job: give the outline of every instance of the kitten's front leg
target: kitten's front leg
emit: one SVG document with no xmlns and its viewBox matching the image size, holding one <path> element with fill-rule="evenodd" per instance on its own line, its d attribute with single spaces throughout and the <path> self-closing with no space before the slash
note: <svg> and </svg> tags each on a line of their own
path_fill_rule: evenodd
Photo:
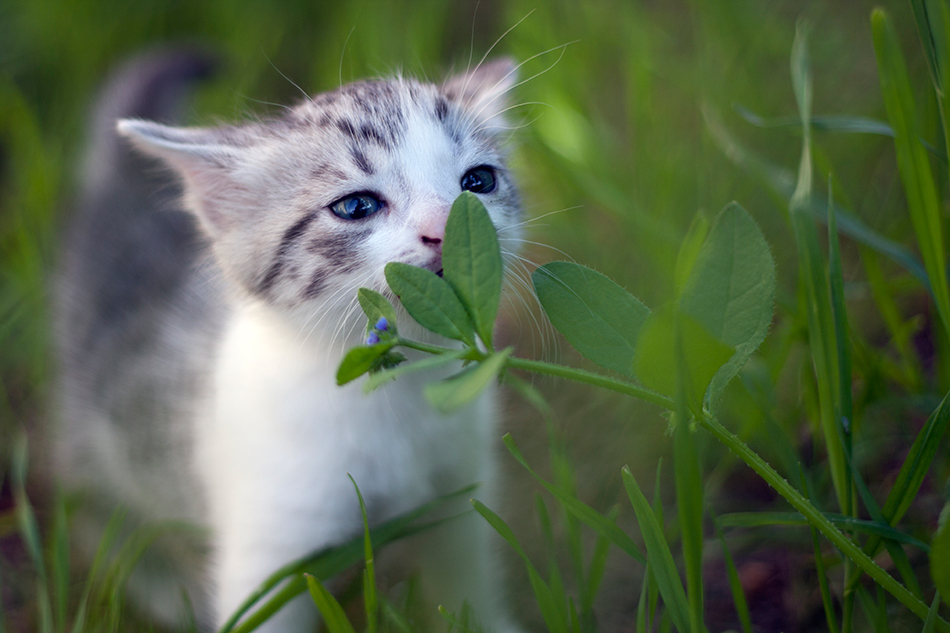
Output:
<svg viewBox="0 0 950 633">
<path fill-rule="evenodd" d="M 281 503 L 280 495 L 247 497 L 247 502 L 228 514 L 232 517 L 217 527 L 216 567 L 214 571 L 216 620 L 219 627 L 261 583 L 283 565 L 323 548 L 338 544 L 354 533 L 358 525 L 340 522 L 345 518 L 358 517 L 358 504 L 348 501 L 354 494 L 342 484 L 334 495 L 330 490 L 312 491 L 312 499 L 324 499 L 323 503 L 306 508 L 293 508 Z M 289 603 L 257 630 L 263 633 L 292 633 L 313 631 L 318 619 L 317 609 L 306 592 Z"/>
</svg>

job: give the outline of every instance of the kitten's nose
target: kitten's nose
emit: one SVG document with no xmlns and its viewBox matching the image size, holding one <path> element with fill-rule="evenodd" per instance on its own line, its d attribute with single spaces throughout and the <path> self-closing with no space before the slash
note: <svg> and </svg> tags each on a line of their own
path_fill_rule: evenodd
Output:
<svg viewBox="0 0 950 633">
<path fill-rule="evenodd" d="M 445 227 L 450 207 L 446 204 L 445 207 L 434 208 L 429 210 L 423 217 L 419 226 L 419 233 L 422 243 L 436 250 L 441 253 L 442 244 L 445 234 Z"/>
</svg>

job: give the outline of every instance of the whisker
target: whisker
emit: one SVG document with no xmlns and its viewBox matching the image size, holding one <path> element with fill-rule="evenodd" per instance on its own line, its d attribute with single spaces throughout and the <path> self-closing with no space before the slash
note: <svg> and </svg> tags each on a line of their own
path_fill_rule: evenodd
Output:
<svg viewBox="0 0 950 633">
<path fill-rule="evenodd" d="M 560 49 L 560 54 L 556 60 L 546 68 L 533 75 L 514 84 L 504 92 L 494 96 L 485 103 L 481 105 L 478 111 L 473 116 L 476 120 L 487 107 L 506 94 L 522 85 L 539 77 L 553 69 L 562 59 L 567 47 L 580 41 L 574 40 L 538 53 L 526 59 L 517 65 L 495 84 L 495 88 L 502 83 L 509 77 L 530 61 L 554 51 Z"/>
<path fill-rule="evenodd" d="M 469 83 L 478 70 L 486 60 L 499 43 L 509 34 L 537 10 L 533 9 L 505 31 L 488 49 L 479 61 L 474 70 L 467 72 L 467 77 L 462 92 L 463 94 L 468 91 Z M 470 104 L 471 95 L 463 106 L 467 109 Z"/>
<path fill-rule="evenodd" d="M 283 78 L 301 93 L 307 101 L 312 101 L 310 95 L 294 82 L 286 75 L 273 63 L 264 50 L 262 45 L 260 48 L 262 54 L 274 70 Z"/>
<path fill-rule="evenodd" d="M 346 49 L 349 41 L 356 29 L 356 26 L 351 28 L 351 29 L 344 42 L 341 52 L 339 67 L 339 87 L 342 88 L 343 84 L 343 65 L 345 54 Z"/>
<path fill-rule="evenodd" d="M 498 229 L 497 233 L 503 233 L 503 232 L 530 225 L 542 219 L 552 215 L 583 208 L 583 205 L 578 205 L 549 212 L 536 217 L 530 218 L 524 221 L 507 226 Z"/>
</svg>

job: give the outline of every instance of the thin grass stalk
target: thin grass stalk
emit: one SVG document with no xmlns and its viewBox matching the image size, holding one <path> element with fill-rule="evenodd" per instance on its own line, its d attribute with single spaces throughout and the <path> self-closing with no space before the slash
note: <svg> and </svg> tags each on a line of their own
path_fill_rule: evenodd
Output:
<svg viewBox="0 0 950 633">
<path fill-rule="evenodd" d="M 717 520 L 714 517 L 713 522 L 716 535 L 720 543 L 726 568 L 734 605 L 742 627 L 743 633 L 752 633 L 752 626 L 751 617 L 747 601 L 736 566 L 721 528 Z"/>
<path fill-rule="evenodd" d="M 816 570 L 826 621 L 828 625 L 829 633 L 838 633 L 838 628 L 834 606 L 829 586 L 826 568 L 824 564 L 818 530 L 812 525 L 810 531 L 812 537 Z M 805 497 L 810 500 L 810 493 L 802 473 L 801 480 Z M 850 631 L 850 624 L 845 622 L 843 628 Z"/>
<path fill-rule="evenodd" d="M 828 198 L 828 272 L 831 308 L 834 327 L 834 340 L 836 351 L 838 376 L 834 407 L 836 424 L 844 453 L 849 462 L 852 451 L 853 433 L 856 426 L 854 418 L 851 384 L 852 379 L 850 345 L 844 291 L 844 284 L 833 192 L 829 177 Z M 846 473 L 845 488 L 846 495 L 844 513 L 857 518 L 858 512 L 854 484 L 852 480 L 852 469 L 848 469 Z M 850 633 L 852 629 L 853 597 L 846 592 L 843 598 L 842 633 Z M 849 587 L 851 578 L 854 574 L 853 563 L 848 559 L 844 559 L 844 588 Z M 813 528 L 813 537 L 817 536 Z"/>
<path fill-rule="evenodd" d="M 702 570 L 703 542 L 702 517 L 703 498 L 703 484 L 698 463 L 699 458 L 689 420 L 676 415 L 674 434 L 674 475 L 677 498 L 677 511 L 681 534 L 684 564 L 686 574 L 690 624 L 691 630 L 695 633 L 700 633 L 704 630 L 703 621 L 703 593 Z"/>
<path fill-rule="evenodd" d="M 944 330 L 950 334 L 950 291 L 948 285 L 941 208 L 928 156 L 921 142 L 915 100 L 906 65 L 896 32 L 886 12 L 881 9 L 874 9 L 871 18 L 873 38 L 881 87 L 889 120 L 895 133 L 894 141 L 899 172 L 903 183 L 909 212 L 925 268 L 930 279 L 933 296 Z"/>
<path fill-rule="evenodd" d="M 820 252 L 817 234 L 810 212 L 812 201 L 811 118 L 812 88 L 807 49 L 807 24 L 799 21 L 791 57 L 792 76 L 803 132 L 801 159 L 797 185 L 789 204 L 789 214 L 797 248 L 801 282 L 805 289 L 809 339 L 818 394 L 820 423 L 837 500 L 843 513 L 847 513 L 850 507 L 848 491 L 850 487 L 843 449 L 838 440 L 836 394 L 839 389 L 839 369 L 835 332 L 835 324 L 830 303 L 830 291 Z"/>
</svg>

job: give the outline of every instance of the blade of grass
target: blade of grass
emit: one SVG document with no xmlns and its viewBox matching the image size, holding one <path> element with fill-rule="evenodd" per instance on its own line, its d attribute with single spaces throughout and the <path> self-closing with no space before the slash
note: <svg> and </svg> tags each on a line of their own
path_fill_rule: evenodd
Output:
<svg viewBox="0 0 950 633">
<path fill-rule="evenodd" d="M 65 631 L 70 585 L 70 560 L 69 537 L 65 504 L 65 500 L 61 494 L 57 494 L 54 504 L 53 531 L 51 546 L 51 571 L 53 588 L 54 620 L 57 631 Z"/>
<path fill-rule="evenodd" d="M 577 498 L 575 474 L 566 450 L 555 429 L 549 425 L 550 463 L 555 486 L 571 498 Z M 568 549 L 575 578 L 581 583 L 584 575 L 584 553 L 580 530 L 576 518 L 559 501 L 565 520 L 568 539 Z"/>
<path fill-rule="evenodd" d="M 936 591 L 929 611 L 923 627 L 921 633 L 932 633 L 935 631 L 941 597 L 939 592 Z"/>
<path fill-rule="evenodd" d="M 905 583 L 918 599 L 923 599 L 923 594 L 906 554 L 900 545 L 889 539 L 883 542 L 894 563 Z M 866 509 L 876 524 L 881 525 L 889 525 L 876 501 L 864 482 L 853 460 L 849 449 L 846 454 L 853 481 Z M 846 597 L 852 591 L 858 580 L 858 574 L 846 577 Z"/>
<path fill-rule="evenodd" d="M 950 334 L 950 294 L 947 277 L 944 240 L 939 198 L 927 154 L 918 140 L 920 134 L 913 91 L 895 30 L 883 9 L 874 9 L 871 19 L 873 37 L 881 87 L 889 120 L 895 132 L 895 146 L 899 171 L 903 183 L 909 211 L 926 271 L 931 281 L 932 294 L 942 323 L 946 331 Z"/>
<path fill-rule="evenodd" d="M 919 33 L 926 55 L 936 93 L 946 149 L 950 152 L 950 139 L 947 135 L 950 130 L 950 54 L 947 49 L 950 44 L 950 12 L 945 2 L 929 0 L 911 0 L 911 4 L 917 24 Z"/>
<path fill-rule="evenodd" d="M 674 476 L 677 495 L 677 513 L 680 527 L 684 562 L 687 581 L 687 595 L 689 606 L 690 628 L 695 633 L 700 633 L 704 630 L 703 621 L 703 593 L 702 572 L 703 538 L 702 512 L 703 504 L 703 484 L 700 473 L 698 453 L 689 421 L 676 415 L 674 433 Z"/>
<path fill-rule="evenodd" d="M 636 625 L 636 633 L 647 633 L 650 629 L 648 620 L 647 596 L 651 578 L 649 563 L 644 568 L 642 584 L 637 608 Z"/>
<path fill-rule="evenodd" d="M 790 218 L 797 248 L 801 282 L 804 286 L 808 319 L 809 344 L 812 354 L 818 393 L 821 428 L 837 500 L 840 507 L 846 514 L 850 505 L 848 494 L 850 487 L 843 449 L 838 440 L 835 398 L 839 383 L 839 369 L 835 343 L 835 325 L 830 302 L 830 291 L 821 256 L 816 230 L 808 212 L 812 195 L 811 131 L 810 127 L 812 88 L 807 49 L 808 28 L 805 22 L 799 21 L 793 46 L 791 66 L 794 91 L 803 126 L 803 138 L 798 183 L 789 204 Z"/>
<path fill-rule="evenodd" d="M 37 607 L 39 612 L 39 632 L 44 633 L 52 633 L 54 629 L 53 612 L 45 560 L 42 547 L 39 525 L 25 489 L 28 458 L 28 449 L 26 433 L 22 433 L 17 437 L 13 452 L 11 465 L 13 494 L 16 505 L 20 534 L 25 545 L 36 574 Z"/>
<path fill-rule="evenodd" d="M 438 610 L 440 614 L 446 621 L 450 623 L 450 633 L 453 630 L 452 627 L 456 627 L 461 633 L 481 633 L 481 632 L 469 627 L 468 625 L 462 622 L 451 614 L 448 611 L 444 606 L 439 605 Z"/>
<path fill-rule="evenodd" d="M 537 513 L 541 527 L 542 534 L 548 555 L 548 582 L 558 613 L 558 619 L 569 623 L 569 616 L 567 608 L 567 595 L 561 574 L 557 564 L 556 551 L 551 520 L 545 504 L 540 495 L 536 493 L 535 497 Z"/>
<path fill-rule="evenodd" d="M 866 278 L 876 305 L 887 326 L 892 342 L 898 353 L 905 378 L 904 379 L 912 392 L 922 392 L 924 383 L 918 357 L 912 346 L 912 336 L 914 332 L 902 317 L 896 300 L 889 288 L 875 254 L 869 248 L 861 247 L 860 252 Z"/>
<path fill-rule="evenodd" d="M 633 558 L 645 564 L 647 560 L 632 539 L 618 527 L 591 507 L 584 504 L 570 494 L 545 480 L 530 467 L 518 448 L 509 432 L 503 437 L 503 441 L 511 454 L 527 471 L 571 513 L 599 534 L 604 536 Z"/>
<path fill-rule="evenodd" d="M 899 521 L 916 497 L 919 490 L 937 452 L 950 420 L 950 392 L 948 392 L 935 411 L 931 414 L 916 438 L 903 464 L 896 480 L 885 502 L 882 513 L 888 523 L 893 525 Z M 871 538 L 865 545 L 864 552 L 872 556 L 876 554 L 881 543 L 879 538 Z"/>
<path fill-rule="evenodd" d="M 472 503 L 475 509 L 516 552 L 525 564 L 534 595 L 546 626 L 551 633 L 568 633 L 567 622 L 559 617 L 561 611 L 550 587 L 545 583 L 528 557 L 509 526 L 496 514 L 477 500 L 473 499 Z"/>
<path fill-rule="evenodd" d="M 663 598 L 666 609 L 677 629 L 682 632 L 690 631 L 690 607 L 667 541 L 652 509 L 643 495 L 630 470 L 626 466 L 621 472 L 625 487 L 634 509 L 646 547 L 649 559 L 654 566 L 653 570 L 660 593 Z"/>
<path fill-rule="evenodd" d="M 592 614 L 595 600 L 604 576 L 610 545 L 609 539 L 602 535 L 598 535 L 593 551 L 588 569 L 588 573 L 582 588 L 581 602 L 583 614 Z M 608 521 L 615 522 L 619 513 L 619 505 L 613 507 L 607 516 Z"/>
<path fill-rule="evenodd" d="M 791 198 L 796 188 L 794 175 L 789 171 L 775 165 L 752 152 L 743 146 L 730 134 L 716 114 L 709 107 L 704 107 L 703 113 L 707 128 L 715 141 L 727 158 L 740 168 L 756 176 L 765 183 L 775 196 L 785 202 Z M 926 271 L 918 259 L 906 247 L 874 231 L 856 216 L 840 208 L 836 208 L 837 226 L 840 232 L 886 256 L 906 270 L 930 292 L 931 284 Z M 807 211 L 820 221 L 827 222 L 828 202 L 812 199 Z"/>
<path fill-rule="evenodd" d="M 887 615 L 886 610 L 882 610 L 883 602 L 879 598 L 876 602 L 865 587 L 859 585 L 855 593 L 867 619 L 871 625 L 872 629 L 875 633 L 890 633 L 890 629 L 887 622 Z"/>
<path fill-rule="evenodd" d="M 834 633 L 838 633 L 838 627 L 833 603 L 829 587 L 827 574 L 821 550 L 821 545 L 818 532 L 813 525 L 809 525 L 813 543 L 815 564 L 824 611 L 829 632 Z M 805 481 L 804 472 L 801 477 L 805 497 L 810 500 L 810 494 Z M 849 629 L 851 627 L 846 624 Z"/>
<path fill-rule="evenodd" d="M 372 542 L 365 503 L 359 488 L 352 476 L 347 474 L 353 484 L 358 497 L 361 513 L 361 517 L 364 529 L 363 540 L 363 550 L 365 565 L 363 581 L 363 593 L 364 605 L 367 621 L 367 633 L 376 633 L 378 626 L 379 607 L 376 588 L 375 566 Z M 308 584 L 313 592 L 312 583 L 308 577 Z"/>
<path fill-rule="evenodd" d="M 350 622 L 340 604 L 317 578 L 309 574 L 304 574 L 312 598 L 323 617 L 324 623 L 330 633 L 355 633 L 355 629 Z"/>
<path fill-rule="evenodd" d="M 736 566 L 732 557 L 720 525 L 718 518 L 714 518 L 713 523 L 716 534 L 721 546 L 734 605 L 743 631 L 743 633 L 752 633 L 752 628 L 751 617 L 747 601 Z"/>
<path fill-rule="evenodd" d="M 261 583 L 220 628 L 219 633 L 253 630 L 248 625 L 252 620 L 258 623 L 265 620 L 290 599 L 307 589 L 307 585 L 301 574 L 306 571 L 317 577 L 328 578 L 356 563 L 365 555 L 364 538 L 360 536 L 340 546 L 321 551 L 292 562 L 279 569 Z M 456 492 L 440 497 L 409 512 L 392 519 L 371 530 L 371 539 L 379 546 L 434 527 L 454 518 L 418 523 L 423 516 L 451 500 L 469 495 L 476 486 L 468 486 Z M 237 622 L 256 604 L 260 602 L 284 580 L 293 577 L 291 581 L 265 602 L 257 612 L 243 621 L 241 627 L 236 627 Z"/>
<path fill-rule="evenodd" d="M 117 539 L 125 521 L 125 514 L 123 510 L 116 510 L 110 517 L 101 537 L 91 566 L 86 578 L 81 598 L 73 620 L 72 633 L 80 633 L 86 628 L 86 617 L 94 586 L 101 581 L 100 576 L 100 570 L 104 567 Z"/>
<path fill-rule="evenodd" d="M 898 543 L 903 543 L 914 546 L 927 553 L 930 548 L 926 543 L 914 537 L 901 532 L 885 523 L 859 519 L 845 515 L 829 513 L 823 513 L 824 517 L 840 528 L 860 533 L 882 537 Z M 717 519 L 718 524 L 723 527 L 746 527 L 744 528 L 771 526 L 803 526 L 808 525 L 808 521 L 798 512 L 743 512 L 720 515 Z"/>
<path fill-rule="evenodd" d="M 709 431 L 721 442 L 760 475 L 782 496 L 843 553 L 850 558 L 868 575 L 921 619 L 927 617 L 928 607 L 878 565 L 851 540 L 838 529 L 793 487 L 743 442 L 714 419 L 709 417 L 705 417 L 700 420 L 700 424 Z M 937 622 L 938 631 L 950 633 L 950 624 L 941 618 Z"/>
</svg>

